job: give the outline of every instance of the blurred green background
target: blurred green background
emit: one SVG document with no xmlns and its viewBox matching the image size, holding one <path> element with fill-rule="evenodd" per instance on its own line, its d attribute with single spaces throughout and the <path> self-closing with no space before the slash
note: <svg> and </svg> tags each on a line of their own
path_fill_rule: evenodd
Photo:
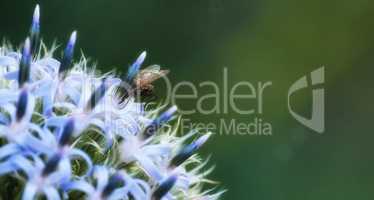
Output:
<svg viewBox="0 0 374 200">
<path fill-rule="evenodd" d="M 216 169 L 210 177 L 221 182 L 221 188 L 229 189 L 223 199 L 290 200 L 333 200 L 350 200 L 354 199 L 367 200 L 374 198 L 374 165 L 373 144 L 374 82 L 372 78 L 374 71 L 374 2 L 369 0 L 207 0 L 180 1 L 176 0 L 140 0 L 136 1 L 122 0 L 48 0 L 40 1 L 0 0 L 0 37 L 5 37 L 14 44 L 20 44 L 28 33 L 33 8 L 37 2 L 41 5 L 41 22 L 43 39 L 50 45 L 54 39 L 65 43 L 70 32 L 77 28 L 79 34 L 78 45 L 87 56 L 97 61 L 100 69 L 107 71 L 115 68 L 123 73 L 141 51 L 148 50 L 147 64 L 157 63 L 171 70 L 170 78 L 175 83 L 186 80 L 196 83 L 209 80 L 222 84 L 222 69 L 227 66 L 230 86 L 243 80 L 253 83 L 271 81 L 273 85 L 266 90 L 264 96 L 264 110 L 261 117 L 272 124 L 273 136 L 257 136 L 228 134 L 217 134 L 202 150 L 205 156 L 212 155 L 210 163 L 216 165 Z M 325 66 L 326 80 L 326 130 L 324 134 L 318 134 L 301 125 L 288 113 L 286 100 L 288 88 L 299 78 L 321 66 Z M 218 123 L 220 119 L 230 120 L 234 119 L 246 123 L 253 121 L 254 115 L 241 115 L 231 111 L 227 114 L 197 114 L 185 116 L 195 122 Z M 300 113 L 310 113 L 310 91 L 306 91 L 294 99 L 295 106 Z M 178 103 L 180 108 L 194 108 L 196 101 L 191 100 Z M 239 101 L 238 106 L 248 109 L 256 105 L 253 101 Z M 199 96 L 211 92 L 200 88 Z M 163 92 L 158 90 L 158 96 L 162 97 Z"/>
</svg>

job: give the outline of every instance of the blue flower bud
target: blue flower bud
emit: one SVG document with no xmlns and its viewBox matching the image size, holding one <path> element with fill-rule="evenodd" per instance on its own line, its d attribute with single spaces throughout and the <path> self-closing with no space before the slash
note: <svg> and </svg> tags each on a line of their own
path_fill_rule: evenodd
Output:
<svg viewBox="0 0 374 200">
<path fill-rule="evenodd" d="M 47 161 L 45 166 L 42 171 L 42 176 L 45 177 L 54 172 L 57 170 L 59 163 L 61 159 L 61 155 L 60 154 L 56 154 L 54 155 Z"/>
<path fill-rule="evenodd" d="M 152 121 L 151 124 L 146 127 L 144 133 L 144 137 L 147 138 L 153 136 L 156 131 L 165 123 L 169 121 L 173 116 L 174 114 L 177 110 L 177 106 L 173 106 L 170 108 L 159 116 L 159 117 Z"/>
<path fill-rule="evenodd" d="M 19 69 L 19 75 L 18 77 L 19 87 L 22 87 L 25 83 L 29 81 L 30 73 L 31 59 L 30 40 L 31 39 L 27 38 L 24 45 L 21 59 Z"/>
<path fill-rule="evenodd" d="M 17 104 L 16 105 L 16 119 L 17 121 L 21 121 L 24 116 L 25 116 L 27 108 L 28 100 L 28 93 L 26 89 L 23 89 L 20 93 Z"/>
<path fill-rule="evenodd" d="M 59 70 L 59 74 L 63 76 L 65 75 L 63 74 L 67 72 L 66 71 L 70 69 L 73 57 L 75 44 L 76 42 L 77 33 L 75 30 L 71 35 L 68 43 L 65 49 L 63 57 Z"/>
<path fill-rule="evenodd" d="M 71 138 L 74 132 L 75 124 L 74 118 L 70 118 L 66 123 L 63 128 L 59 141 L 59 145 L 62 146 L 68 145 Z"/>
<path fill-rule="evenodd" d="M 107 184 L 104 188 L 102 193 L 102 197 L 108 197 L 116 188 L 121 187 L 124 183 L 124 181 L 121 175 L 119 174 L 113 174 L 109 179 Z"/>
<path fill-rule="evenodd" d="M 128 71 L 127 78 L 126 76 L 126 81 L 130 84 L 131 84 L 133 79 L 138 73 L 140 68 L 146 57 L 146 52 L 144 52 L 146 51 L 142 52 L 135 62 L 131 65 Z"/>
<path fill-rule="evenodd" d="M 174 175 L 172 175 L 160 184 L 157 189 L 153 192 L 152 196 L 152 200 L 159 200 L 163 197 L 172 189 L 176 182 L 178 178 Z"/>
<path fill-rule="evenodd" d="M 39 20 L 40 16 L 39 5 L 36 5 L 34 12 L 32 23 L 30 31 L 30 36 L 31 44 L 32 54 L 36 54 L 34 53 L 36 52 L 39 40 L 40 28 L 40 22 Z"/>
<path fill-rule="evenodd" d="M 210 134 L 208 134 L 201 136 L 201 137 L 192 143 L 182 148 L 171 161 L 170 166 L 174 167 L 178 166 L 188 159 L 189 158 L 207 141 L 210 136 Z"/>
<path fill-rule="evenodd" d="M 105 78 L 104 80 L 103 78 L 101 85 L 97 88 L 96 89 L 92 94 L 85 108 L 86 112 L 87 111 L 94 109 L 99 102 L 104 96 L 108 87 L 109 84 L 108 83 Z"/>
</svg>

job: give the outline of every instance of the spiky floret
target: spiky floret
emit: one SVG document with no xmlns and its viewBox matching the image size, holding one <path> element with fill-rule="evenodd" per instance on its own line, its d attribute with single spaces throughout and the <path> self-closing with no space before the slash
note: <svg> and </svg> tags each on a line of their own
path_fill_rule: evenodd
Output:
<svg viewBox="0 0 374 200">
<path fill-rule="evenodd" d="M 184 136 L 178 136 L 178 122 L 173 125 L 168 122 L 174 119 L 177 108 L 173 106 L 166 110 L 164 105 L 154 109 L 150 109 L 130 95 L 123 102 L 123 97 L 117 92 L 122 82 L 130 82 L 139 71 L 146 54 L 142 53 L 132 66 L 124 80 L 116 77 L 115 72 L 99 75 L 83 56 L 79 62 L 73 63 L 73 56 L 77 34 L 73 32 L 65 49 L 61 62 L 52 57 L 54 49 L 49 52 L 39 40 L 39 5 L 35 10 L 29 38 L 25 40 L 21 52 L 14 51 L 4 44 L 0 49 L 0 183 L 5 186 L 0 189 L 2 194 L 9 195 L 3 198 L 17 198 L 17 194 L 22 194 L 22 199 L 35 199 L 42 194 L 48 199 L 134 199 L 144 200 L 159 199 L 190 199 L 213 200 L 219 198 L 221 193 L 213 194 L 211 190 L 203 191 L 201 186 L 208 181 L 204 176 L 212 170 L 202 170 L 206 164 L 195 153 L 207 140 L 211 134 L 202 135 L 195 130 Z"/>
</svg>

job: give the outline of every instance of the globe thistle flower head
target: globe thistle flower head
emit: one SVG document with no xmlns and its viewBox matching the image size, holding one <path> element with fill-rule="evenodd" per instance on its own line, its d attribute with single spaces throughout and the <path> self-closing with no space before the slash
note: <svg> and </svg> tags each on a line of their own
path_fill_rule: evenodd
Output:
<svg viewBox="0 0 374 200">
<path fill-rule="evenodd" d="M 146 52 L 141 53 L 134 63 L 130 66 L 126 76 L 121 79 L 113 72 L 100 75 L 84 56 L 78 61 L 74 61 L 74 51 L 77 39 L 77 31 L 72 33 L 60 60 L 53 57 L 54 48 L 48 50 L 40 39 L 40 10 L 37 4 L 34 13 L 29 37 L 23 43 L 21 53 L 4 45 L 0 49 L 0 182 L 14 187 L 0 188 L 0 198 L 3 199 L 2 194 L 10 195 L 16 199 L 19 193 L 21 199 L 27 200 L 44 198 L 50 200 L 62 199 L 155 200 L 194 199 L 214 200 L 219 198 L 221 192 L 216 193 L 211 190 L 203 190 L 205 182 L 210 182 L 204 177 L 212 170 L 204 170 L 207 162 L 195 154 L 212 134 L 203 134 L 193 130 L 187 135 L 178 134 L 178 122 L 173 121 L 177 116 L 177 107 L 173 105 L 168 108 L 162 106 L 152 110 L 130 93 L 125 96 L 118 92 L 123 83 L 135 88 L 134 79 L 140 72 L 140 68 L 146 57 Z M 184 145 L 188 139 L 197 138 L 192 143 Z"/>
</svg>

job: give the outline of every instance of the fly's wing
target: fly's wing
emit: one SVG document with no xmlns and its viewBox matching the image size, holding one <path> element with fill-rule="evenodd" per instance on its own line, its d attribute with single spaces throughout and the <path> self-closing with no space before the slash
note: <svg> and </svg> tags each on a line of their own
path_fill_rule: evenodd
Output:
<svg viewBox="0 0 374 200">
<path fill-rule="evenodd" d="M 151 65 L 147 67 L 143 70 L 156 71 L 160 71 L 161 68 L 160 65 Z"/>
<path fill-rule="evenodd" d="M 169 72 L 169 70 L 160 70 L 160 66 L 158 65 L 152 65 L 140 71 L 136 77 L 135 82 L 138 86 L 142 86 L 150 84 L 154 81 L 168 74 Z"/>
</svg>

